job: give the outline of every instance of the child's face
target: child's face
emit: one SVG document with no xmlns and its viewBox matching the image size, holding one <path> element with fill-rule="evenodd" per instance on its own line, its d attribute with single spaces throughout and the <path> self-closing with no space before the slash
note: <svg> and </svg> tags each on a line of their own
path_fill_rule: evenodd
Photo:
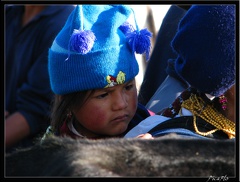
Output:
<svg viewBox="0 0 240 182">
<path fill-rule="evenodd" d="M 127 128 L 129 123 L 132 119 L 135 114 L 137 107 L 137 93 L 135 79 L 124 84 L 114 86 L 109 88 L 101 89 L 97 89 L 94 93 L 80 109 L 74 112 L 75 116 L 80 124 L 76 129 L 80 133 L 85 136 L 90 138 L 93 137 L 98 137 L 99 135 L 103 135 L 114 136 L 119 135 L 124 132 Z"/>
</svg>

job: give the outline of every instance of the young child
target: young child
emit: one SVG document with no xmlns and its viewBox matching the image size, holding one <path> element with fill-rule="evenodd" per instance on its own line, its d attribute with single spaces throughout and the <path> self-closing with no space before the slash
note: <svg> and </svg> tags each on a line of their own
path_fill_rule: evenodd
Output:
<svg viewBox="0 0 240 182">
<path fill-rule="evenodd" d="M 138 64 L 135 57 L 135 53 L 146 53 L 147 59 L 150 49 L 150 39 L 152 34 L 145 29 L 139 31 L 136 23 L 136 30 L 132 27 L 135 27 L 126 21 L 134 11 L 128 7 L 123 5 L 78 5 L 69 17 L 65 25 L 56 37 L 49 51 L 49 69 L 51 88 L 56 95 L 53 107 L 51 127 L 50 125 L 45 136 L 52 133 L 61 136 L 69 136 L 73 138 L 88 138 L 95 139 L 109 137 L 121 137 L 142 120 L 151 115 L 150 112 L 137 102 L 137 94 L 135 78 L 139 71 Z"/>
</svg>

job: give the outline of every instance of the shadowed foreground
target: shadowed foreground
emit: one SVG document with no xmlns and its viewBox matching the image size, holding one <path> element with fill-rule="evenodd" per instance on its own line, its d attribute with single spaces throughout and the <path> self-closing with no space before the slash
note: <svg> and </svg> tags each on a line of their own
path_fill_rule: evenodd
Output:
<svg viewBox="0 0 240 182">
<path fill-rule="evenodd" d="M 6 176 L 78 176 L 87 177 L 102 176 L 100 177 L 135 176 L 140 177 L 146 176 L 175 177 L 180 176 L 184 177 L 189 176 L 207 177 L 212 176 L 226 176 L 230 177 L 235 175 L 234 141 L 226 140 L 209 140 L 189 139 L 179 138 L 173 135 L 165 137 L 157 138 L 153 140 L 135 139 L 109 139 L 93 141 L 94 140 L 75 140 L 68 138 L 48 138 L 45 143 L 41 145 L 37 145 L 29 149 L 20 150 L 6 156 L 5 165 L 5 172 Z"/>
</svg>

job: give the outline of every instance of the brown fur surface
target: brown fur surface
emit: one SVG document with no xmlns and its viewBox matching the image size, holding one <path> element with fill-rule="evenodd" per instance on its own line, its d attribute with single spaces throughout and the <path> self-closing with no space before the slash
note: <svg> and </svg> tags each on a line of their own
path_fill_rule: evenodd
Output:
<svg viewBox="0 0 240 182">
<path fill-rule="evenodd" d="M 90 140 L 85 139 L 75 140 L 68 138 L 49 138 L 41 145 L 37 143 L 34 147 L 27 149 L 21 149 L 16 152 L 7 155 L 5 161 L 5 172 L 6 176 L 70 176 L 93 177 L 146 177 L 150 176 L 167 177 L 177 177 L 196 176 L 200 177 L 219 176 L 235 176 L 234 141 L 226 140 L 204 140 L 179 138 L 175 136 L 168 136 L 151 140 L 137 139 L 116 139 Z"/>
</svg>

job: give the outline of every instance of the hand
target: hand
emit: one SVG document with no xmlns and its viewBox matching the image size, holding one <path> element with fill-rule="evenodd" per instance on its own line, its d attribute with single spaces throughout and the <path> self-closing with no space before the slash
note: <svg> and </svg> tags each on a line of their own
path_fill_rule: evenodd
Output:
<svg viewBox="0 0 240 182">
<path fill-rule="evenodd" d="M 4 113 L 5 118 L 8 117 L 9 113 L 10 112 L 6 111 Z"/>
<path fill-rule="evenodd" d="M 136 138 L 147 139 L 154 139 L 151 134 L 147 133 L 145 134 L 141 134 L 136 137 Z"/>
<path fill-rule="evenodd" d="M 6 118 L 5 123 L 5 140 L 6 148 L 8 148 L 12 146 L 23 139 L 30 135 L 30 127 L 25 118 L 20 112 L 14 112 L 16 113 L 11 114 Z M 6 112 L 5 113 L 6 115 Z"/>
</svg>

